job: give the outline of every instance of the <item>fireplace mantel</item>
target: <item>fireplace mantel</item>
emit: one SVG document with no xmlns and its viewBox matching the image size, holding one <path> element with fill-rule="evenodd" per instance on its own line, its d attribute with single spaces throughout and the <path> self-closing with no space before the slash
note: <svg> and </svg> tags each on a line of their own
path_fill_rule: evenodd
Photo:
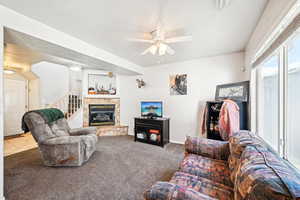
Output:
<svg viewBox="0 0 300 200">
<path fill-rule="evenodd" d="M 115 95 L 110 95 L 112 96 L 108 95 L 87 95 L 83 98 L 90 99 L 120 99 L 119 96 Z"/>
</svg>

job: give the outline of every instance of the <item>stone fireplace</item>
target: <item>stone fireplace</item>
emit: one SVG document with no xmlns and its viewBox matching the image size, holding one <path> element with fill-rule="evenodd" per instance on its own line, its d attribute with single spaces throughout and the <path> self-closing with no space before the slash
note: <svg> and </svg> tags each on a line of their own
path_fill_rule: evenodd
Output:
<svg viewBox="0 0 300 200">
<path fill-rule="evenodd" d="M 120 125 L 120 98 L 84 98 L 83 107 L 83 126 L 86 127 L 93 126 L 97 128 L 97 135 L 102 136 L 111 136 L 124 135 L 128 135 L 128 126 L 124 126 Z"/>
</svg>

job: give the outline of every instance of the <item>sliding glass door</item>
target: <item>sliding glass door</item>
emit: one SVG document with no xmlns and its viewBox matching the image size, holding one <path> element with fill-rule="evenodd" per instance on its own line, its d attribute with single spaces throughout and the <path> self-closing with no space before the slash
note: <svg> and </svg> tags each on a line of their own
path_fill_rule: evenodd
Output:
<svg viewBox="0 0 300 200">
<path fill-rule="evenodd" d="M 275 52 L 278 52 L 267 59 L 256 69 L 257 91 L 257 127 L 258 134 L 278 152 L 286 159 L 300 169 L 300 98 L 300 36 L 299 32 L 285 43 Z"/>
<path fill-rule="evenodd" d="M 279 56 L 276 54 L 271 57 L 267 60 L 260 66 L 259 75 L 259 83 L 260 89 L 259 96 L 259 101 L 261 105 L 259 106 L 260 118 L 261 118 L 258 123 L 260 124 L 261 130 L 259 130 L 259 135 L 267 141 L 275 150 L 279 150 L 279 128 L 278 124 L 279 118 Z"/>
<path fill-rule="evenodd" d="M 300 137 L 300 115 L 299 117 L 300 111 L 300 36 L 297 36 L 287 44 L 287 82 L 286 86 L 287 94 L 287 110 L 286 125 L 287 129 L 286 138 L 286 148 L 287 152 L 286 156 L 288 160 L 298 167 L 300 167 L 300 143 L 299 145 Z"/>
</svg>

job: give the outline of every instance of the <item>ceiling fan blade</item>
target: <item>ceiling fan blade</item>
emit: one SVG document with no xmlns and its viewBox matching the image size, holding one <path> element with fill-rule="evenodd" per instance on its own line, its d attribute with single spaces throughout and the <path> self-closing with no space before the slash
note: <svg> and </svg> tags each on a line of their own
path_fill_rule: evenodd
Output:
<svg viewBox="0 0 300 200">
<path fill-rule="evenodd" d="M 149 43 L 154 43 L 154 41 L 153 40 L 143 39 L 139 39 L 131 38 L 133 39 L 128 39 L 128 41 L 135 42 Z"/>
<path fill-rule="evenodd" d="M 179 37 L 174 37 L 166 39 L 165 41 L 166 43 L 170 43 L 183 42 L 192 41 L 192 36 L 177 36 Z"/>
<path fill-rule="evenodd" d="M 156 37 L 159 37 L 161 33 L 162 27 L 162 25 L 159 21 L 156 28 Z"/>
<path fill-rule="evenodd" d="M 150 53 L 150 47 L 148 48 L 144 51 L 140 54 L 142 55 L 146 55 L 149 51 Z"/>
<path fill-rule="evenodd" d="M 171 55 L 174 55 L 175 54 L 175 50 L 174 50 L 169 46 L 167 44 L 167 47 L 166 52 Z"/>
<path fill-rule="evenodd" d="M 157 28 L 156 39 L 159 40 L 165 40 L 165 31 L 161 22 L 159 22 Z"/>
</svg>

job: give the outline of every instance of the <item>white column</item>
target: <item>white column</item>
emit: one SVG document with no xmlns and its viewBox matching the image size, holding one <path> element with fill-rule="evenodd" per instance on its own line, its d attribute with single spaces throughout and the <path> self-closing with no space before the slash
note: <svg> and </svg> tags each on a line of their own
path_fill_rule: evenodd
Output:
<svg viewBox="0 0 300 200">
<path fill-rule="evenodd" d="M 3 153 L 4 145 L 3 143 L 4 139 L 4 129 L 3 125 L 4 117 L 4 105 L 3 84 L 3 71 L 4 59 L 3 61 L 4 53 L 4 28 L 1 24 L 0 26 L 0 199 L 2 199 L 4 200 L 4 174 L 3 172 L 4 168 L 4 164 L 3 160 L 4 156 L 4 151 Z"/>
</svg>

